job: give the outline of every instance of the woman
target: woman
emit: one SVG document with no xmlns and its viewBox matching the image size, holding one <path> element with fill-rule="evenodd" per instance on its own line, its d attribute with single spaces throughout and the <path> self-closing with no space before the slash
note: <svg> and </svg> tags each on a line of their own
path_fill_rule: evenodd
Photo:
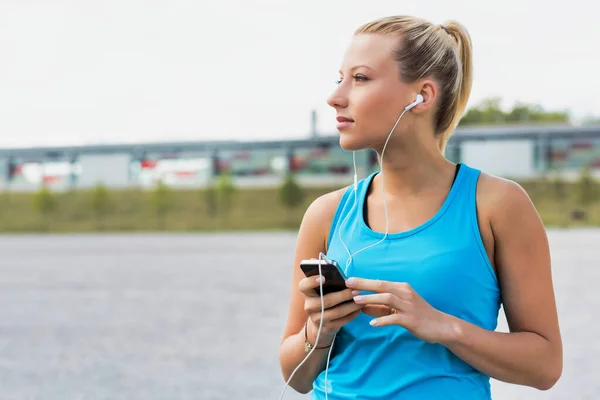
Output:
<svg viewBox="0 0 600 400">
<path fill-rule="evenodd" d="M 309 393 L 316 399 L 490 399 L 490 377 L 506 382 L 547 390 L 556 383 L 562 372 L 562 345 L 553 290 L 549 251 L 544 226 L 525 191 L 517 183 L 485 174 L 464 164 L 455 165 L 443 157 L 445 146 L 466 107 L 471 90 L 472 68 L 470 36 L 461 24 L 453 22 L 440 26 L 412 17 L 386 17 L 358 28 L 344 57 L 338 86 L 327 102 L 337 111 L 341 145 L 345 150 L 373 149 L 379 153 L 382 170 L 362 180 L 356 185 L 324 195 L 310 204 L 300 227 L 295 255 L 289 313 L 280 349 L 280 360 L 283 376 L 297 392 Z M 321 298 L 314 292 L 321 284 L 314 278 L 305 277 L 299 267 L 300 260 L 315 258 L 322 252 L 348 270 L 347 289 L 323 296 L 324 313 L 321 321 Z M 511 333 L 495 332 L 499 308 L 503 304 Z M 320 323 L 321 329 L 317 345 L 298 369 L 316 340 Z"/>
</svg>

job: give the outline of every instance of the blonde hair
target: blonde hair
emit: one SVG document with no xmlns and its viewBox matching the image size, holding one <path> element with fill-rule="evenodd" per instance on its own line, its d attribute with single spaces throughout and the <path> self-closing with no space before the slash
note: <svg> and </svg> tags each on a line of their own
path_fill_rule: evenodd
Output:
<svg viewBox="0 0 600 400">
<path fill-rule="evenodd" d="M 400 66 L 400 78 L 405 82 L 410 83 L 425 77 L 432 77 L 440 86 L 440 90 L 435 124 L 438 146 L 443 154 L 450 137 L 463 115 L 470 95 L 472 84 L 472 47 L 470 35 L 463 25 L 455 21 L 450 21 L 441 25 L 435 25 L 425 20 L 409 16 L 393 16 L 379 19 L 370 22 L 358 28 L 354 34 L 368 33 L 398 36 L 401 40 L 393 56 Z"/>
</svg>

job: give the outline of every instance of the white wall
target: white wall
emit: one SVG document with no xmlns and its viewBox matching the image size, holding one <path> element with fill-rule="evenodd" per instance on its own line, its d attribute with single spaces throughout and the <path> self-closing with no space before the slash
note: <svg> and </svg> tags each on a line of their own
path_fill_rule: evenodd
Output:
<svg viewBox="0 0 600 400">
<path fill-rule="evenodd" d="M 86 188 L 93 187 L 100 182 L 109 187 L 122 187 L 130 185 L 129 178 L 129 171 L 131 160 L 131 155 L 127 154 L 115 154 L 113 155 L 81 155 L 78 160 L 81 166 L 81 173 L 77 183 L 77 187 L 82 188 Z"/>
<path fill-rule="evenodd" d="M 536 174 L 533 156 L 534 152 L 533 141 L 523 140 L 515 140 L 513 141 L 495 141 L 467 142 L 462 144 L 461 153 L 461 161 L 474 168 L 480 169 L 484 172 L 490 174 L 503 177 L 518 178 L 527 178 L 534 177 Z"/>
</svg>

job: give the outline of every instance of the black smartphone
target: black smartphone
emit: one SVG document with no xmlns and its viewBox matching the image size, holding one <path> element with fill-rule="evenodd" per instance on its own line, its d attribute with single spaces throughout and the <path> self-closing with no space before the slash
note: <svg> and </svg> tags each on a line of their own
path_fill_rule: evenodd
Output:
<svg viewBox="0 0 600 400">
<path fill-rule="evenodd" d="M 335 261 L 326 259 L 323 260 L 305 260 L 301 261 L 300 266 L 302 270 L 307 277 L 315 276 L 319 276 L 319 263 L 321 263 L 321 270 L 322 274 L 325 278 L 325 282 L 323 284 L 323 295 L 347 289 L 345 282 L 347 279 L 344 272 Z M 316 293 L 320 295 L 320 287 L 315 288 Z"/>
</svg>

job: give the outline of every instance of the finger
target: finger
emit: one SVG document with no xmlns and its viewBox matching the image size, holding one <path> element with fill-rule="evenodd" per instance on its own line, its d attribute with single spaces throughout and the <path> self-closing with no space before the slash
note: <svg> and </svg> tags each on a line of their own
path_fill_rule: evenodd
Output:
<svg viewBox="0 0 600 400">
<path fill-rule="evenodd" d="M 391 308 L 387 306 L 383 305 L 378 305 L 368 304 L 370 305 L 365 305 L 363 309 L 361 311 L 365 314 L 375 317 L 381 317 L 393 314 L 394 310 Z"/>
<path fill-rule="evenodd" d="M 326 316 L 328 321 L 334 321 L 338 319 L 343 318 L 350 314 L 360 310 L 365 306 L 351 302 L 347 302 L 339 305 L 330 309 L 326 311 L 326 313 L 330 312 L 331 314 Z"/>
<path fill-rule="evenodd" d="M 403 314 L 399 313 L 394 314 L 375 318 L 370 321 L 370 325 L 378 327 L 396 325 L 404 326 L 404 322 L 405 318 Z"/>
<path fill-rule="evenodd" d="M 345 316 L 328 322 L 322 326 L 322 332 L 336 332 L 340 329 L 345 325 L 354 319 L 360 314 L 360 310 L 357 310 Z M 319 324 L 319 319 L 315 320 L 312 320 L 312 325 L 318 328 Z"/>
<path fill-rule="evenodd" d="M 355 296 L 354 301 L 358 304 L 373 304 L 384 305 L 390 307 L 399 309 L 402 305 L 400 299 L 395 295 L 391 293 L 379 293 L 381 294 L 363 295 Z"/>
<path fill-rule="evenodd" d="M 329 324 L 330 323 L 362 309 L 363 307 L 362 305 L 356 304 L 353 302 L 348 302 L 325 310 L 322 317 L 323 321 Z M 318 324 L 321 318 L 321 314 L 320 310 L 316 311 L 313 311 L 312 319 L 315 324 Z"/>
<path fill-rule="evenodd" d="M 381 280 L 373 280 L 361 278 L 355 278 L 353 277 L 346 280 L 346 286 L 353 289 L 357 290 L 368 291 L 377 293 L 394 292 L 396 282 L 392 282 Z"/>
<path fill-rule="evenodd" d="M 323 285 L 325 282 L 325 277 L 316 275 L 318 276 L 313 276 L 304 278 L 299 281 L 298 288 L 305 296 L 310 297 L 317 297 L 320 295 L 313 290 L 321 285 L 321 281 L 317 280 L 321 277 Z"/>
<path fill-rule="evenodd" d="M 350 301 L 353 302 L 353 297 L 361 292 L 350 290 L 352 289 L 347 289 L 342 291 L 334 292 L 330 293 L 323 296 L 324 308 L 330 308 L 342 303 Z M 321 300 L 319 296 L 318 296 L 307 299 L 307 308 L 310 310 L 316 310 L 321 308 Z"/>
<path fill-rule="evenodd" d="M 361 310 L 357 310 L 341 318 L 331 321 L 329 325 L 334 329 L 338 329 L 342 327 L 354 319 L 360 314 Z"/>
</svg>

